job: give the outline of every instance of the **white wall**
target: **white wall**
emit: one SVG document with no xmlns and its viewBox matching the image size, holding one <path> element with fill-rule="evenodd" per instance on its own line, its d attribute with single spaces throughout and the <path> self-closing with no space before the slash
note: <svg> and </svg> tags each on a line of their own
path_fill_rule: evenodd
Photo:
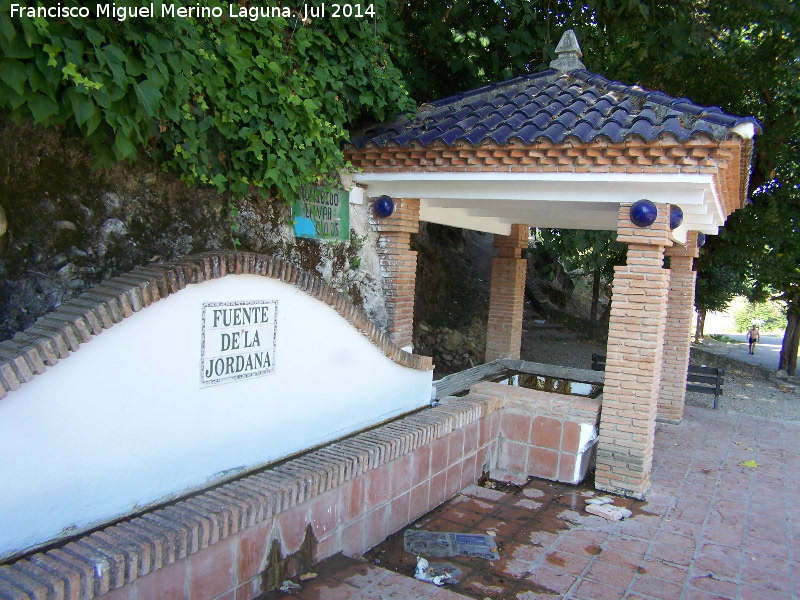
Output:
<svg viewBox="0 0 800 600">
<path fill-rule="evenodd" d="M 433 372 L 399 367 L 331 308 L 290 285 L 257 275 L 229 276 L 189 287 L 122 321 L 0 402 L 0 559 L 182 494 L 240 471 L 259 466 L 423 406 L 429 403 Z M 277 300 L 277 331 L 274 373 L 225 384 L 200 387 L 200 365 L 202 302 Z"/>
</svg>

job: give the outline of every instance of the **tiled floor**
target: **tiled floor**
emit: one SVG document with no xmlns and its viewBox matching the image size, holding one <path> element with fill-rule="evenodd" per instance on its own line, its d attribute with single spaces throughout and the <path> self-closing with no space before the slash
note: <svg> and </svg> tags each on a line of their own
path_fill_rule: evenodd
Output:
<svg viewBox="0 0 800 600">
<path fill-rule="evenodd" d="M 613 523 L 584 512 L 588 483 L 577 487 L 532 479 L 524 488 L 496 490 L 473 486 L 411 525 L 429 531 L 494 532 L 501 559 L 493 563 L 477 558 L 433 559 L 438 562 L 451 562 L 463 571 L 458 584 L 443 589 L 411 579 L 417 558 L 403 550 L 402 530 L 369 552 L 364 563 L 338 556 L 318 566 L 319 575 L 290 596 L 307 599 L 456 599 L 460 597 L 525 600 L 547 599 L 594 600 L 697 599 L 780 600 L 800 597 L 800 481 L 800 423 L 781 423 L 737 414 L 689 407 L 680 425 L 658 424 L 651 490 L 643 502 L 617 498 L 615 504 L 632 509 L 633 517 Z M 758 468 L 739 466 L 753 459 Z M 264 598 L 286 597 L 278 591 Z"/>
</svg>

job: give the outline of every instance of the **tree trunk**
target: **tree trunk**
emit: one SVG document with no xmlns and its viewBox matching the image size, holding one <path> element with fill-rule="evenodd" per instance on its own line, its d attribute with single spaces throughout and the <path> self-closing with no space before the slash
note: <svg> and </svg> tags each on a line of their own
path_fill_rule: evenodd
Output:
<svg viewBox="0 0 800 600">
<path fill-rule="evenodd" d="M 796 374 L 798 354 L 798 346 L 800 342 L 800 304 L 796 301 L 789 303 L 787 311 L 787 326 L 784 336 L 780 355 L 779 370 L 786 370 L 790 376 Z"/>
<path fill-rule="evenodd" d="M 599 304 L 599 300 L 601 277 L 601 273 L 599 268 L 595 268 L 593 275 L 592 292 L 590 315 L 590 319 L 594 321 L 597 320 L 597 313 Z"/>
<path fill-rule="evenodd" d="M 704 326 L 706 315 L 706 309 L 697 309 L 697 319 L 695 335 L 695 343 L 697 343 L 700 337 L 703 337 L 704 333 Z"/>
</svg>

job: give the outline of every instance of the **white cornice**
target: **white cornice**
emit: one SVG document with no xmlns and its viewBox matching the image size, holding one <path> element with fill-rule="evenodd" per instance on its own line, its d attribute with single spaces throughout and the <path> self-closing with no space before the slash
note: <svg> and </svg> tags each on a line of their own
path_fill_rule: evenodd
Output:
<svg viewBox="0 0 800 600">
<path fill-rule="evenodd" d="M 522 223 L 537 227 L 550 227 L 584 229 L 615 229 L 619 204 L 646 198 L 658 203 L 679 205 L 684 211 L 686 228 L 714 235 L 725 219 L 721 204 L 716 195 L 713 176 L 708 174 L 585 173 L 410 172 L 394 173 L 369 172 L 353 174 L 353 181 L 366 188 L 367 197 L 375 197 L 385 194 L 395 198 L 420 198 L 420 220 L 497 233 L 507 230 L 506 224 Z"/>
</svg>

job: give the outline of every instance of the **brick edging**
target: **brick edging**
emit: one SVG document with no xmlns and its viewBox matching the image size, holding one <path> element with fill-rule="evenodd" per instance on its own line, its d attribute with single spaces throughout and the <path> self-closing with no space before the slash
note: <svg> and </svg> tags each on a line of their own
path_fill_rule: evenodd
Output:
<svg viewBox="0 0 800 600">
<path fill-rule="evenodd" d="M 405 367 L 426 370 L 433 369 L 431 358 L 406 352 L 392 342 L 387 334 L 374 325 L 363 310 L 352 303 L 346 295 L 336 290 L 318 277 L 286 261 L 261 254 L 239 251 L 215 251 L 188 256 L 170 263 L 148 265 L 105 281 L 76 298 L 66 302 L 37 320 L 34 325 L 14 335 L 13 339 L 0 342 L 0 399 L 63 359 L 106 329 L 148 306 L 193 284 L 223 277 L 230 274 L 253 274 L 277 279 L 294 286 L 329 305 L 381 350 L 388 358 Z"/>
<path fill-rule="evenodd" d="M 370 172 L 443 172 L 620 173 L 711 174 L 719 187 L 726 216 L 743 205 L 749 176 L 746 167 L 752 154 L 752 141 L 733 135 L 723 140 L 715 140 L 704 134 L 682 141 L 668 133 L 648 143 L 634 135 L 621 142 L 612 142 L 603 137 L 583 143 L 572 137 L 557 144 L 544 137 L 527 144 L 515 138 L 503 145 L 487 139 L 475 146 L 463 139 L 447 145 L 439 139 L 426 146 L 416 141 L 404 146 L 391 142 L 379 147 L 372 141 L 362 147 L 346 146 L 345 155 L 355 168 Z"/>
<path fill-rule="evenodd" d="M 502 408 L 501 400 L 482 394 L 474 394 L 443 405 L 410 415 L 234 481 L 79 537 L 60 546 L 0 566 L 0 600 L 85 600 L 100 596 L 274 517 L 325 492 L 409 454 L 422 447 L 461 429 Z"/>
</svg>

